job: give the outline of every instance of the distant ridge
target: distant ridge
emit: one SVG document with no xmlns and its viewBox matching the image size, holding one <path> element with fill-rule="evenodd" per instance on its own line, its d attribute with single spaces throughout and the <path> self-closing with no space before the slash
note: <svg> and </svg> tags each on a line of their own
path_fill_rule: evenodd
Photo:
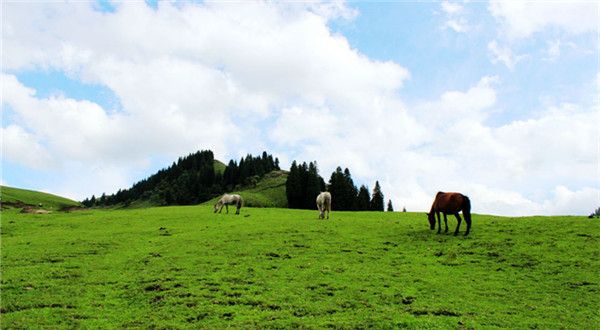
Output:
<svg viewBox="0 0 600 330">
<path fill-rule="evenodd" d="M 66 198 L 48 193 L 11 187 L 5 186 L 0 186 L 0 198 L 3 209 L 7 207 L 14 207 L 26 209 L 36 208 L 35 209 L 51 211 L 62 210 L 73 207 L 78 207 L 82 205 L 79 202 Z"/>
<path fill-rule="evenodd" d="M 142 207 L 176 205 L 193 205 L 206 202 L 224 193 L 249 188 L 256 188 L 261 180 L 268 174 L 279 170 L 279 160 L 263 151 L 260 156 L 253 156 L 249 154 L 241 158 L 238 162 L 232 159 L 227 165 L 220 161 L 215 159 L 212 150 L 201 150 L 179 158 L 169 166 L 133 184 L 130 188 L 120 189 L 115 193 L 108 195 L 104 193 L 100 196 L 92 196 L 82 201 L 83 205 L 87 207 L 109 207 L 113 208 L 130 207 Z M 276 205 L 282 205 L 281 201 L 270 203 L 263 198 L 263 202 L 255 204 Z"/>
</svg>

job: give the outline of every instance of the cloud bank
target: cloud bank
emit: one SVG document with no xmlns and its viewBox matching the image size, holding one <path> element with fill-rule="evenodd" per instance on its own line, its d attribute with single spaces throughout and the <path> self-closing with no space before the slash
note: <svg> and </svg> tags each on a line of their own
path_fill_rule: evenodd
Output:
<svg viewBox="0 0 600 330">
<path fill-rule="evenodd" d="M 78 199 L 131 185 L 155 157 L 174 158 L 199 149 L 212 149 L 220 160 L 269 149 L 284 162 L 317 160 L 325 180 L 336 166 L 349 167 L 357 181 L 372 184 L 377 178 L 397 209 L 427 210 L 436 191 L 463 191 L 474 201 L 474 211 L 511 215 L 534 214 L 583 214 L 596 207 L 599 195 L 596 158 L 598 113 L 592 105 L 559 104 L 540 110 L 536 116 L 497 127 L 486 124 L 491 113 L 498 112 L 496 86 L 503 82 L 496 76 L 484 76 L 464 90 L 451 90 L 414 104 L 406 104 L 399 95 L 412 74 L 400 63 L 370 59 L 329 28 L 331 20 L 356 18 L 357 12 L 341 2 L 327 4 L 215 3 L 179 5 L 160 1 L 155 9 L 139 3 L 119 3 L 113 12 L 100 12 L 88 3 L 11 3 L 5 5 L 4 40 L 3 111 L 10 111 L 11 122 L 2 126 L 4 158 L 20 166 L 62 176 L 48 190 Z M 37 91 L 19 81 L 20 71 L 58 71 L 81 83 L 101 85 L 113 91 L 121 105 L 115 109 L 107 109 L 94 102 L 62 95 L 38 96 Z M 525 29 L 507 17 L 513 12 L 498 4 L 492 4 L 493 12 L 507 21 L 514 36 L 531 34 L 544 26 L 543 22 Z M 447 3 L 444 10 L 450 15 L 458 14 L 462 8 Z"/>
</svg>

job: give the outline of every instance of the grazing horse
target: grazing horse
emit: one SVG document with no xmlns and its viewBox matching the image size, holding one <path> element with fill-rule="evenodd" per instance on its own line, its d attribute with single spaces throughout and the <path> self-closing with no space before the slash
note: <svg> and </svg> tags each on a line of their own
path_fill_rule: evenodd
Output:
<svg viewBox="0 0 600 330">
<path fill-rule="evenodd" d="M 440 211 L 443 215 L 445 224 L 445 232 L 448 232 L 447 214 L 453 214 L 457 219 L 458 223 L 454 233 L 454 236 L 458 234 L 460 225 L 462 220 L 459 214 L 462 210 L 467 226 L 465 237 L 469 234 L 471 226 L 471 204 L 468 197 L 460 193 L 452 192 L 446 193 L 442 192 L 438 192 L 432 205 L 430 212 L 427 214 L 431 230 L 435 229 L 435 219 L 434 212 L 437 216 L 438 224 L 438 235 L 441 231 L 441 222 Z"/>
<path fill-rule="evenodd" d="M 331 199 L 332 201 L 331 194 L 328 192 L 322 192 L 317 196 L 316 201 L 317 207 L 320 213 L 319 215 L 319 219 L 324 219 L 325 217 L 325 210 L 327 213 L 327 219 L 329 219 L 329 214 L 331 210 Z"/>
<path fill-rule="evenodd" d="M 243 202 L 243 200 L 241 196 L 236 194 L 224 194 L 218 201 L 214 206 L 214 213 L 217 213 L 217 210 L 220 214 L 224 205 L 226 209 L 226 213 L 228 213 L 228 205 L 232 205 L 232 204 L 236 205 L 236 213 L 234 214 L 238 215 L 242 206 Z"/>
</svg>

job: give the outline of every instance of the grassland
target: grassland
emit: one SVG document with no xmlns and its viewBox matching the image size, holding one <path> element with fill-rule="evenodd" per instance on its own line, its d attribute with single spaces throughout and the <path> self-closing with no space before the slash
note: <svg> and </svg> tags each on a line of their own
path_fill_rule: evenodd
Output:
<svg viewBox="0 0 600 330">
<path fill-rule="evenodd" d="M 240 216 L 211 213 L 211 205 L 118 210 L 97 210 L 39 215 L 19 214 L 17 210 L 4 210 L 2 214 L 2 292 L 0 307 L 2 328 L 111 328 L 128 327 L 151 328 L 451 328 L 556 328 L 591 329 L 599 326 L 600 222 L 583 217 L 543 217 L 509 218 L 475 215 L 471 236 L 437 235 L 429 229 L 423 214 L 411 213 L 333 212 L 330 221 L 317 220 L 317 211 L 258 208 L 244 208 Z"/>
<path fill-rule="evenodd" d="M 66 207 L 70 207 L 79 206 L 79 202 L 74 201 L 66 198 L 46 193 L 4 186 L 0 186 L 0 191 L 1 199 L 3 204 L 23 204 L 32 205 L 38 207 L 41 203 L 41 208 L 48 210 L 59 210 Z"/>
<path fill-rule="evenodd" d="M 251 207 L 264 207 L 287 208 L 286 185 L 287 173 L 284 171 L 273 171 L 265 175 L 255 186 L 247 187 L 243 187 L 243 189 L 233 191 L 232 194 L 240 194 L 243 198 L 244 202 L 244 206 Z M 220 198 L 218 197 L 207 202 L 206 204 L 214 205 L 214 203 Z"/>
</svg>

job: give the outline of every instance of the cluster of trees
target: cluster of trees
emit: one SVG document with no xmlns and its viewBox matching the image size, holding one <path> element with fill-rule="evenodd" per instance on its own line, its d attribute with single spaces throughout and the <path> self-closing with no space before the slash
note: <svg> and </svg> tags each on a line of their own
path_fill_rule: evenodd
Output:
<svg viewBox="0 0 600 330">
<path fill-rule="evenodd" d="M 279 160 L 271 155 L 268 155 L 265 150 L 261 156 L 254 157 L 249 154 L 244 158 L 240 159 L 239 163 L 231 159 L 223 172 L 222 183 L 226 191 L 232 191 L 236 186 L 243 185 L 253 185 L 266 174 L 274 170 L 279 170 Z"/>
<path fill-rule="evenodd" d="M 337 167 L 335 171 L 331 175 L 329 182 L 328 189 L 331 192 L 333 201 L 332 206 L 333 210 L 371 211 L 384 211 L 384 197 L 379 183 L 377 180 L 371 195 L 367 186 L 363 185 L 359 188 L 355 186 L 348 168 L 346 168 L 342 171 L 341 167 Z"/>
<path fill-rule="evenodd" d="M 368 187 L 362 185 L 359 190 L 355 185 L 347 167 L 343 172 L 340 166 L 331 174 L 329 182 L 326 187 L 324 179 L 318 173 L 317 163 L 314 162 L 298 164 L 295 160 L 291 166 L 289 174 L 286 183 L 286 192 L 288 203 L 288 207 L 292 208 L 307 209 L 316 209 L 315 199 L 319 192 L 327 190 L 332 194 L 332 210 L 339 210 L 364 211 L 384 211 L 384 197 L 378 181 L 376 181 L 372 196 L 369 192 Z M 388 211 L 393 211 L 393 207 L 390 200 L 388 203 Z"/>
<path fill-rule="evenodd" d="M 286 194 L 289 208 L 302 209 L 315 209 L 315 198 L 320 192 L 325 190 L 325 183 L 323 179 L 318 173 L 317 162 L 310 162 L 307 166 L 306 161 L 299 166 L 296 161 L 293 161 L 286 182 Z"/>
<path fill-rule="evenodd" d="M 215 159 L 211 150 L 195 152 L 185 157 L 181 157 L 168 168 L 160 170 L 155 174 L 134 184 L 131 188 L 119 190 L 116 194 L 108 195 L 104 194 L 98 198 L 94 196 L 85 199 L 82 204 L 87 207 L 97 206 L 128 205 L 135 201 L 147 201 L 153 205 L 183 205 L 196 204 L 210 199 L 239 185 L 259 179 L 270 171 L 279 169 L 279 160 L 264 152 L 261 157 L 255 157 L 248 155 L 238 163 L 232 160 L 223 173 L 215 171 Z"/>
</svg>

